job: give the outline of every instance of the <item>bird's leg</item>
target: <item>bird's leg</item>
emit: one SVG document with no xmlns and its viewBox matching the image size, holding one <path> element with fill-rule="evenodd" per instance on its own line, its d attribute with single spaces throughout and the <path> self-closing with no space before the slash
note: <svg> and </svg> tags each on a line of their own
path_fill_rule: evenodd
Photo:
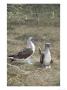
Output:
<svg viewBox="0 0 67 90">
<path fill-rule="evenodd" d="M 48 69 L 48 66 L 45 66 L 46 69 Z"/>
<path fill-rule="evenodd" d="M 48 68 L 51 68 L 51 65 L 49 65 Z"/>
<path fill-rule="evenodd" d="M 46 69 L 50 68 L 49 69 L 51 68 L 50 64 L 49 66 L 45 66 Z"/>
</svg>

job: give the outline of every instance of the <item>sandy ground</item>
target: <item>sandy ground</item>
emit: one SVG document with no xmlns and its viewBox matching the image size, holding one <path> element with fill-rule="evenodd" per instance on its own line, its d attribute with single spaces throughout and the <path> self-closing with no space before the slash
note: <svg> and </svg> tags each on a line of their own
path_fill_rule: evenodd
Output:
<svg viewBox="0 0 67 90">
<path fill-rule="evenodd" d="M 8 35 L 7 42 L 7 46 L 8 44 L 7 49 L 8 55 L 14 53 L 18 52 L 21 49 L 25 47 L 27 38 L 28 36 L 33 35 L 31 36 L 35 37 L 35 41 L 36 49 L 35 53 L 32 57 L 32 61 L 33 63 L 32 65 L 26 64 L 28 63 L 24 60 L 23 60 L 19 61 L 21 60 L 10 62 L 9 58 L 7 61 L 7 85 L 10 86 L 59 86 L 60 84 L 60 42 L 59 37 L 60 39 L 59 31 L 60 33 L 60 28 L 58 27 L 36 27 L 32 28 L 34 27 L 24 26 L 20 26 L 22 27 L 17 27 L 13 30 L 8 31 L 7 34 Z M 44 66 L 43 68 L 39 62 L 40 61 L 39 57 L 40 57 L 38 53 L 38 49 L 40 46 L 43 50 L 44 46 L 44 40 L 45 42 L 47 41 L 49 42 L 50 41 L 52 45 L 51 48 L 52 60 L 53 58 L 53 64 L 52 64 L 50 69 L 45 69 Z M 26 36 L 27 34 L 27 37 Z"/>
</svg>

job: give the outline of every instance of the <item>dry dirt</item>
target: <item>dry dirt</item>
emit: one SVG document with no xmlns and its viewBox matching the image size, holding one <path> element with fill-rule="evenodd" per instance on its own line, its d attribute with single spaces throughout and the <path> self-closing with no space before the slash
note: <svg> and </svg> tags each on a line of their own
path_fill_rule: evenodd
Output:
<svg viewBox="0 0 67 90">
<path fill-rule="evenodd" d="M 16 61 L 10 62 L 9 58 L 7 61 L 7 85 L 10 86 L 59 86 L 60 84 L 60 28 L 58 27 L 38 27 L 34 26 L 36 27 L 30 26 L 20 26 L 18 27 L 17 27 L 12 30 L 8 30 L 7 33 L 7 46 L 8 44 L 7 49 L 8 55 L 19 51 L 21 49 L 25 47 L 27 38 L 31 35 L 31 36 L 35 37 L 35 41 L 36 49 L 35 53 L 32 57 L 32 60 L 33 64 L 32 65 L 26 64 L 28 63 L 24 60 L 18 61 L 20 60 Z M 41 47 L 43 50 L 44 48 L 44 43 L 47 42 L 51 42 L 51 51 L 53 62 L 52 66 L 51 64 L 51 69 L 46 69 L 40 65 L 39 60 L 38 48 Z"/>
</svg>

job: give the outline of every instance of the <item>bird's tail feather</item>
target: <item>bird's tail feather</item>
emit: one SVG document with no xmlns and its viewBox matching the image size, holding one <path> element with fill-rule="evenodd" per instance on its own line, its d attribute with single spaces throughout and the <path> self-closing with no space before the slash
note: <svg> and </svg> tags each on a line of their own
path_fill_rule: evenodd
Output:
<svg viewBox="0 0 67 90">
<path fill-rule="evenodd" d="M 52 58 L 50 63 L 52 64 L 53 62 Z"/>
<path fill-rule="evenodd" d="M 14 55 L 8 55 L 8 57 L 14 57 Z"/>
</svg>

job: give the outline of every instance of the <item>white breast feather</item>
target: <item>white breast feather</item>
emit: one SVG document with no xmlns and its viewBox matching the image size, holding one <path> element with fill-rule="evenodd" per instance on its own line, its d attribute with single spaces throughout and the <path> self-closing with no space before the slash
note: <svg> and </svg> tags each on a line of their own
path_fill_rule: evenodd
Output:
<svg viewBox="0 0 67 90">
<path fill-rule="evenodd" d="M 48 48 L 46 51 L 45 49 L 44 56 L 45 54 L 44 63 L 45 65 L 49 65 L 51 60 L 51 56 L 50 51 Z"/>
</svg>

